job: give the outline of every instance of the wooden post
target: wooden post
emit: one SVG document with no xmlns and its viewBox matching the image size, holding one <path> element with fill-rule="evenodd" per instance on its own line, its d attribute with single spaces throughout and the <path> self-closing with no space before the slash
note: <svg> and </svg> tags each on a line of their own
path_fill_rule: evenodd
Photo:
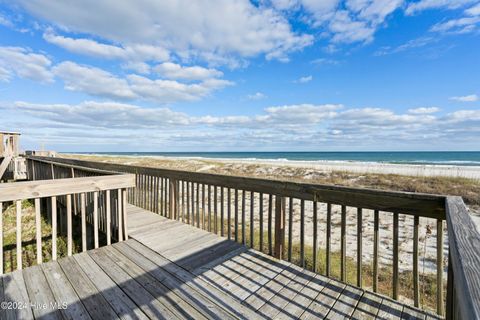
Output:
<svg viewBox="0 0 480 320">
<path fill-rule="evenodd" d="M 85 193 L 81 193 L 80 199 L 81 203 L 81 225 L 82 245 L 82 252 L 84 252 L 87 250 L 86 233 L 86 205 L 85 201 L 86 201 Z"/>
<path fill-rule="evenodd" d="M 174 219 L 176 218 L 177 198 L 176 194 L 177 188 L 176 187 L 177 181 L 173 179 L 169 179 L 169 217 L 170 219 Z"/>
<path fill-rule="evenodd" d="M 111 243 L 111 201 L 110 190 L 106 190 L 106 229 L 107 245 L 110 245 Z"/>
<path fill-rule="evenodd" d="M 399 213 L 393 213 L 393 266 L 392 289 L 392 295 L 393 299 L 398 300 L 399 282 Z"/>
<path fill-rule="evenodd" d="M 346 206 L 342 204 L 341 211 L 341 280 L 342 282 L 346 282 Z"/>
<path fill-rule="evenodd" d="M 414 220 L 414 226 L 413 259 L 413 277 L 414 299 L 414 303 L 415 307 L 419 307 L 419 274 L 418 270 L 419 270 L 418 266 L 419 266 L 418 262 L 419 252 L 419 217 L 415 215 Z"/>
<path fill-rule="evenodd" d="M 122 205 L 123 201 L 122 200 L 122 189 L 118 189 L 117 192 L 117 218 L 118 226 L 117 224 L 118 230 L 118 240 L 119 242 L 123 241 L 123 234 L 122 217 L 123 213 L 122 215 L 123 210 Z"/>
<path fill-rule="evenodd" d="M 93 218 L 94 238 L 94 247 L 95 249 L 99 247 L 99 243 L 98 224 L 98 191 L 96 191 L 92 194 L 94 194 L 93 203 Z"/>
<path fill-rule="evenodd" d="M 4 141 L 4 135 L 0 133 L 0 157 L 4 157 L 5 150 Z"/>
<path fill-rule="evenodd" d="M 445 312 L 443 297 L 443 220 L 437 218 L 437 313 L 442 316 L 444 316 Z"/>
<path fill-rule="evenodd" d="M 285 213 L 286 201 L 285 197 L 283 197 L 276 195 L 275 198 L 275 242 L 274 257 L 281 259 L 283 258 L 283 253 L 285 237 Z"/>
<path fill-rule="evenodd" d="M 17 269 L 20 270 L 22 269 L 22 236 L 21 219 L 22 211 L 21 200 L 17 200 L 19 201 L 16 201 L 16 244 L 17 264 Z"/>
<path fill-rule="evenodd" d="M 123 198 L 122 196 L 123 204 L 122 203 L 123 211 L 123 217 L 124 235 L 124 240 L 128 240 L 128 226 L 127 203 L 127 190 L 125 189 L 124 188 L 122 192 Z"/>
<path fill-rule="evenodd" d="M 67 195 L 67 199 L 66 203 L 67 207 L 67 251 L 68 257 L 72 255 L 73 247 L 73 243 L 72 222 L 72 195 Z"/>
<path fill-rule="evenodd" d="M 362 208 L 357 208 L 357 286 L 361 288 L 363 284 L 362 277 L 362 251 L 363 229 L 363 221 Z"/>
<path fill-rule="evenodd" d="M 51 203 L 52 229 L 52 260 L 57 260 L 57 203 L 56 196 L 52 196 L 54 197 L 51 197 Z"/>
<path fill-rule="evenodd" d="M 3 268 L 3 204 L 4 203 L 0 202 L 0 275 L 3 274 L 4 269 Z"/>
</svg>

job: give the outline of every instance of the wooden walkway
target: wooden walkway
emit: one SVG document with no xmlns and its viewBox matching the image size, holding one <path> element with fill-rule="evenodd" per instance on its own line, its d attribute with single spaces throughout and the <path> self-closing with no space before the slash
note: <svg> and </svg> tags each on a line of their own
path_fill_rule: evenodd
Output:
<svg viewBox="0 0 480 320">
<path fill-rule="evenodd" d="M 298 318 L 359 319 L 436 319 L 411 307 L 305 270 L 287 262 L 281 261 L 210 233 L 179 222 L 170 220 L 136 207 L 128 206 L 130 240 L 11 273 L 2 276 L 0 281 L 1 319 L 123 319 L 211 319 L 256 318 L 294 319 Z"/>
</svg>

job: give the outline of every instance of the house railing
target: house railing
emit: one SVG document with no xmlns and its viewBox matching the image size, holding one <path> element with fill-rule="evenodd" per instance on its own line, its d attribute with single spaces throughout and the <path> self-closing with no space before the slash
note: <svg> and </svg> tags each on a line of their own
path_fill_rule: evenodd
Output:
<svg viewBox="0 0 480 320">
<path fill-rule="evenodd" d="M 35 161 L 36 180 L 30 181 L 0 184 L 0 274 L 4 273 L 4 220 L 3 222 L 5 204 L 13 203 L 16 217 L 15 228 L 16 239 L 15 244 L 16 265 L 14 269 L 22 269 L 23 265 L 22 256 L 23 245 L 22 234 L 27 226 L 27 222 L 22 222 L 22 203 L 26 200 L 33 202 L 34 217 L 36 263 L 43 263 L 47 251 L 49 259 L 56 260 L 58 256 L 57 240 L 59 235 L 65 234 L 67 244 L 66 253 L 69 257 L 74 251 L 74 241 L 78 240 L 82 251 L 86 251 L 91 242 L 91 247 L 98 248 L 101 244 L 99 240 L 99 232 L 103 232 L 105 236 L 105 244 L 109 244 L 113 241 L 121 241 L 127 237 L 126 195 L 127 189 L 133 187 L 135 183 L 135 175 L 124 174 L 89 176 L 80 173 L 75 177 L 60 176 L 59 167 L 62 171 L 66 166 L 55 166 L 54 174 L 55 178 L 47 177 L 46 169 L 51 169 L 51 165 L 44 166 L 45 162 Z M 47 219 L 51 227 L 51 248 L 45 248 L 42 233 L 42 217 Z M 81 230 L 77 240 L 74 236 L 74 230 Z M 75 172 L 82 172 L 77 167 Z M 88 204 L 90 198 L 92 205 Z M 89 227 L 91 232 L 87 232 Z"/>
<path fill-rule="evenodd" d="M 357 286 L 390 295 L 393 299 L 410 298 L 416 307 L 433 306 L 439 315 L 447 314 L 447 318 L 474 318 L 479 315 L 480 297 L 480 274 L 479 270 L 480 236 L 473 223 L 462 200 L 456 197 L 404 192 L 395 192 L 221 175 L 104 163 L 61 158 L 56 158 L 52 161 L 65 165 L 86 167 L 94 169 L 135 174 L 136 188 L 128 191 L 128 202 L 172 219 L 176 219 L 220 235 L 326 275 Z M 431 272 L 424 272 L 426 264 Z M 48 159 L 35 157 L 38 161 Z M 444 275 L 448 269 L 448 277 Z"/>
</svg>

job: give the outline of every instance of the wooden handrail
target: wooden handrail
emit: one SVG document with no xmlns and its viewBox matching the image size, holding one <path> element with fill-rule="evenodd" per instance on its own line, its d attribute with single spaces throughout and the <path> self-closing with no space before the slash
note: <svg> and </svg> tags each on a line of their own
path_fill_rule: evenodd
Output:
<svg viewBox="0 0 480 320">
<path fill-rule="evenodd" d="M 40 198 L 80 193 L 128 188 L 135 186 L 135 175 L 129 174 L 123 174 L 119 175 L 102 176 L 79 178 L 72 178 L 52 180 L 26 181 L 27 182 L 6 183 L 0 184 L 0 202 L 13 201 L 24 199 Z"/>
<path fill-rule="evenodd" d="M 396 212 L 438 219 L 445 219 L 445 196 L 408 192 L 390 191 L 362 188 L 343 187 L 343 186 L 302 183 L 287 181 L 246 177 L 232 176 L 177 170 L 144 167 L 62 158 L 49 158 L 33 156 L 29 158 L 42 160 L 49 159 L 53 162 L 67 164 L 87 168 L 98 169 L 116 172 L 125 172 L 153 176 L 159 176 L 174 180 L 193 181 L 207 185 L 214 185 L 219 187 L 232 188 L 301 199 L 312 201 L 314 200 L 329 203 L 382 211 Z"/>
<path fill-rule="evenodd" d="M 453 282 L 453 286 L 450 286 L 447 296 L 447 319 L 480 319 L 480 234 L 474 222 L 471 218 L 461 197 L 447 197 L 446 205 L 447 217 L 447 222 L 449 229 L 449 282 Z"/>
</svg>

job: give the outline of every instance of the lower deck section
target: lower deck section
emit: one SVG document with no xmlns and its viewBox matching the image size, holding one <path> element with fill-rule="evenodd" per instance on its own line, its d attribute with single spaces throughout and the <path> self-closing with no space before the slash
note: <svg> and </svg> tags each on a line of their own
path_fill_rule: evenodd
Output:
<svg viewBox="0 0 480 320">
<path fill-rule="evenodd" d="M 123 242 L 4 275 L 1 279 L 2 308 L 0 314 L 2 319 L 143 319 L 298 319 L 328 318 L 333 319 L 433 319 L 436 318 L 409 306 L 302 269 L 290 263 L 278 260 L 257 251 L 180 222 L 170 220 L 136 207 L 129 206 L 129 240 Z"/>
</svg>

